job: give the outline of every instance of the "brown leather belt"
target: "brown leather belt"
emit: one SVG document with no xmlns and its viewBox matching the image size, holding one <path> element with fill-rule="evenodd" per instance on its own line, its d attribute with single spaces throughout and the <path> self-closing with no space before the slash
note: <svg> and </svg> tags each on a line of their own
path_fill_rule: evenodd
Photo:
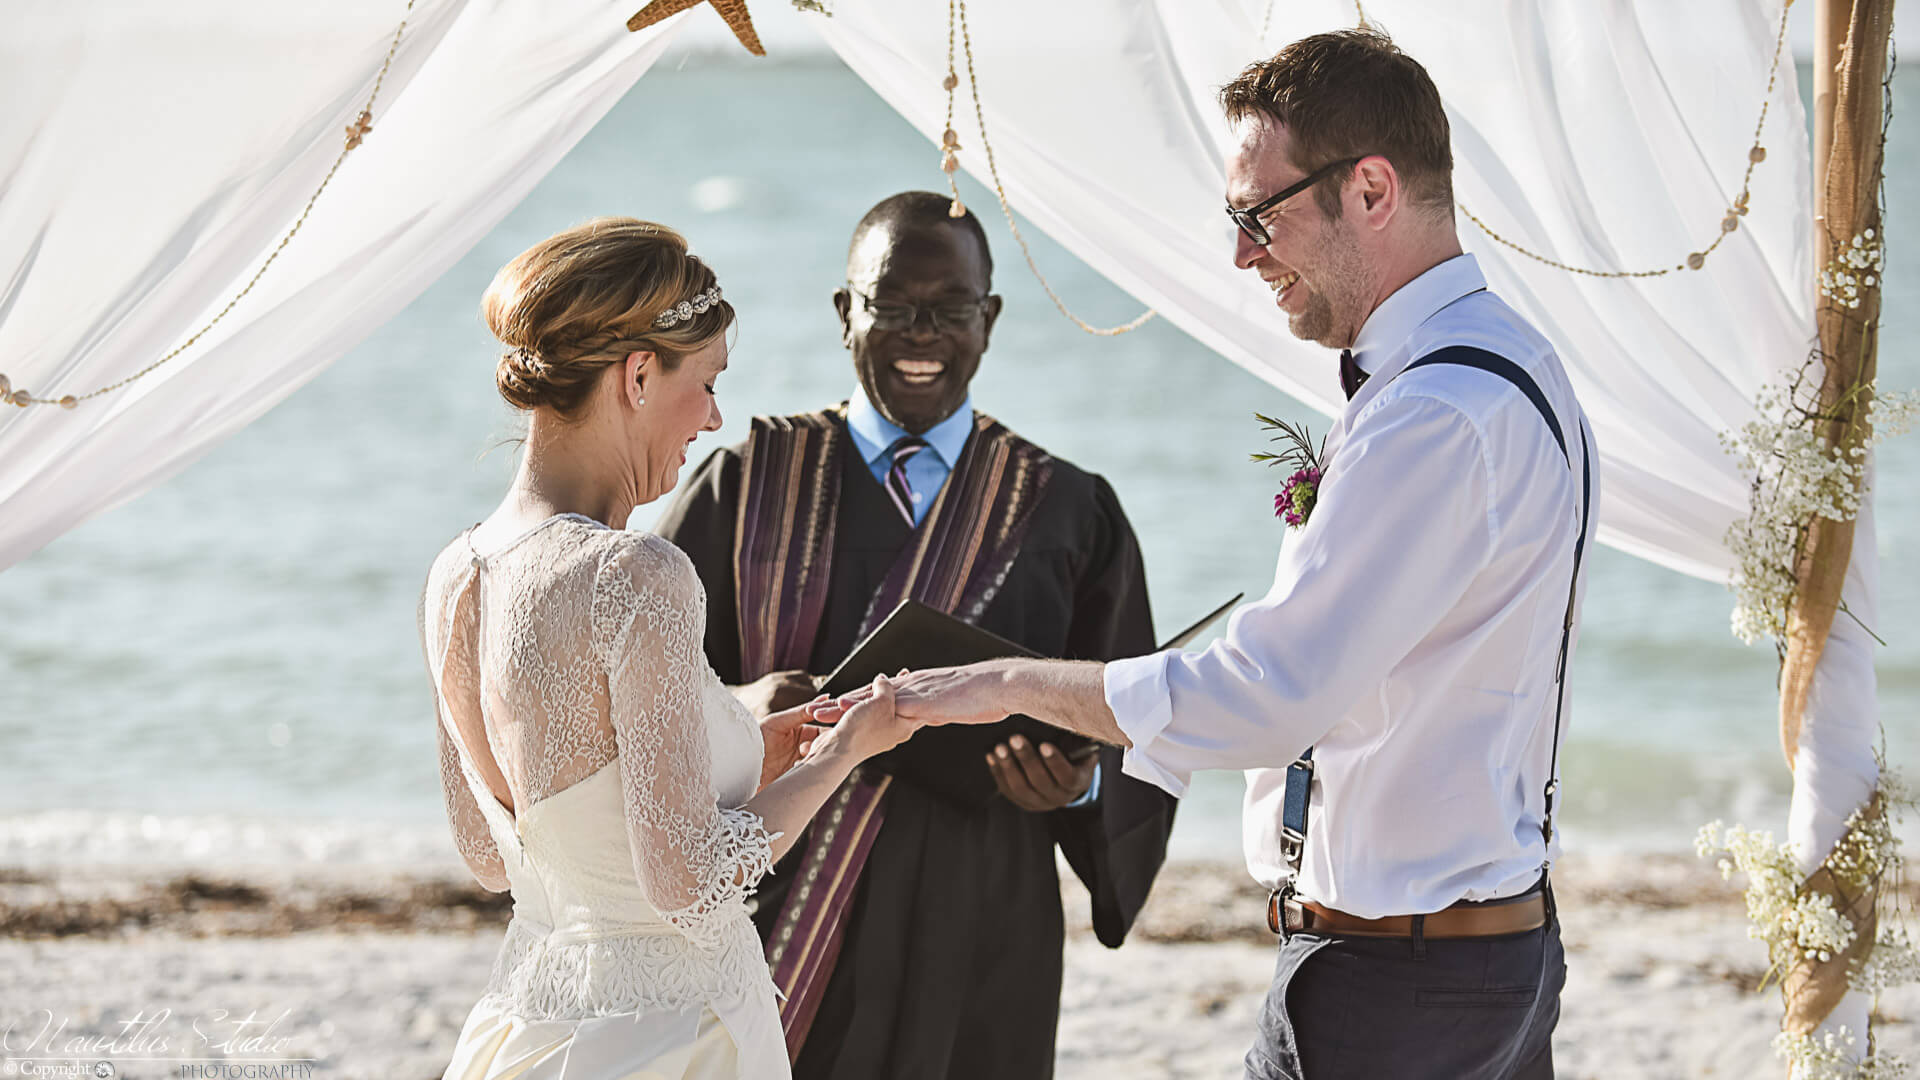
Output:
<svg viewBox="0 0 1920 1080">
<path fill-rule="evenodd" d="M 1273 932 L 1284 936 L 1303 931 L 1337 936 L 1414 937 L 1414 919 L 1422 919 L 1421 936 L 1428 938 L 1477 938 L 1520 933 L 1539 928 L 1547 921 L 1544 894 L 1535 891 L 1503 902 L 1465 903 L 1422 916 L 1403 915 L 1369 919 L 1353 916 L 1275 889 L 1268 902 L 1268 925 Z"/>
</svg>

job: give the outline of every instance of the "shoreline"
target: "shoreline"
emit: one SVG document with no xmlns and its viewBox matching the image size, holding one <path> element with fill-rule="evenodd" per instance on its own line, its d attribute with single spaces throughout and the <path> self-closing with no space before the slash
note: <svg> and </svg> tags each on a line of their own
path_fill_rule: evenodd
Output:
<svg viewBox="0 0 1920 1080">
<path fill-rule="evenodd" d="M 0 1036 L 9 1041 L 0 1060 L 62 1057 L 29 1044 L 51 1025 L 106 1047 L 139 1017 L 152 1024 L 146 1061 L 114 1061 L 120 1077 L 184 1077 L 186 1062 L 275 1056 L 306 1061 L 309 1071 L 276 1074 L 328 1079 L 437 1077 L 492 965 L 511 901 L 479 889 L 460 867 L 380 868 L 333 866 L 257 871 L 106 867 L 0 868 Z M 1555 1040 L 1557 1076 L 1579 1080 L 1782 1075 L 1770 1047 L 1780 1014 L 1777 994 L 1755 992 L 1765 972 L 1762 948 L 1749 939 L 1741 892 L 1707 861 L 1679 855 L 1568 858 L 1554 873 L 1570 973 Z M 1264 929 L 1264 894 L 1235 863 L 1169 863 L 1124 948 L 1106 950 L 1090 934 L 1085 891 L 1065 874 L 1065 971 L 1057 1046 L 1057 1080 L 1236 1078 L 1271 974 L 1275 938 Z M 1876 1029 L 1881 1047 L 1913 1058 L 1920 1050 L 1920 987 L 1904 987 L 1882 997 Z M 265 1042 L 243 1055 L 236 1040 L 209 1041 L 251 1017 Z M 85 1063 L 116 1058 L 111 1051 L 84 1056 Z"/>
<path fill-rule="evenodd" d="M 19 941 L 97 940 L 128 941 L 147 936 L 266 938 L 318 932 L 387 933 L 476 933 L 504 928 L 511 914 L 511 896 L 485 892 L 461 866 L 396 867 L 346 864 L 192 868 L 101 864 L 72 866 L 0 866 L 0 936 Z M 1177 861 L 1165 865 L 1129 939 L 1160 944 L 1272 943 L 1263 921 L 1266 895 L 1240 865 L 1216 861 Z M 1561 907 L 1579 909 L 1631 905 L 1647 910 L 1717 909 L 1742 918 L 1739 885 L 1722 881 L 1714 865 L 1685 855 L 1591 855 L 1564 860 L 1553 875 Z M 1062 891 L 1069 936 L 1091 936 L 1084 889 L 1062 865 Z"/>
</svg>

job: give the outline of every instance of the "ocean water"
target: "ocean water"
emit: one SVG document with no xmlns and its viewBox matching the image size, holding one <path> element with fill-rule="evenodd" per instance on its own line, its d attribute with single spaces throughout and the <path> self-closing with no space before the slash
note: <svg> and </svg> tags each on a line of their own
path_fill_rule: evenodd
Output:
<svg viewBox="0 0 1920 1080">
<path fill-rule="evenodd" d="M 477 300 L 496 267 L 536 239 L 597 214 L 629 214 L 675 224 L 716 267 L 742 316 L 731 368 L 718 385 L 726 426 L 695 449 L 739 440 L 749 415 L 811 408 L 843 398 L 854 385 L 830 305 L 851 226 L 873 202 L 899 189 L 939 187 L 938 153 L 836 61 L 666 63 L 649 75 L 504 222 L 403 313 L 291 399 L 172 481 L 66 535 L 0 577 L 0 739 L 13 763 L 0 790 L 0 861 L 442 861 L 450 859 L 435 765 L 433 715 L 415 623 L 417 592 L 433 554 L 496 503 L 513 466 L 516 422 L 491 389 L 495 346 L 477 318 Z M 988 192 L 969 182 L 962 192 L 990 227 L 1006 309 L 975 385 L 975 403 L 1053 451 L 1112 479 L 1141 538 L 1160 632 L 1180 627 L 1234 592 L 1265 593 L 1283 531 L 1270 515 L 1275 475 L 1246 461 L 1262 443 L 1250 411 L 1311 418 L 1309 411 L 1159 321 L 1121 339 L 1088 338 L 1058 316 L 1022 263 Z M 1602 548 L 1594 554 L 1563 777 L 1570 848 L 1680 849 L 1712 817 L 1781 826 L 1790 778 L 1777 748 L 1771 649 L 1744 647 L 1728 633 L 1729 592 Z M 1912 720 L 1920 703 L 1920 520 L 1920 438 L 1883 452 L 1878 507 L 1884 583 L 1880 703 L 1895 763 L 1917 759 Z M 1898 109 L 1889 154 L 1892 242 L 1881 362 L 1888 387 L 1920 384 L 1916 249 L 1904 244 L 1906 179 L 1920 163 L 1914 120 Z M 1203 775 L 1176 827 L 1176 856 L 1232 858 L 1238 854 L 1238 774 Z M 1080 314 L 1100 323 L 1130 318 L 1139 305 L 1030 228 L 1036 258 Z M 1904 80 L 1896 104 L 1915 104 Z"/>
</svg>

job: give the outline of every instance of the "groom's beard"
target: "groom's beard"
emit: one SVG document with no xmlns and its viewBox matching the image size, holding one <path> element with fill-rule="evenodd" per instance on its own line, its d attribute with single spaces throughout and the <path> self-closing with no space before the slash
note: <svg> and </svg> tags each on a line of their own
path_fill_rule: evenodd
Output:
<svg viewBox="0 0 1920 1080">
<path fill-rule="evenodd" d="M 1297 338 L 1335 349 L 1349 347 L 1358 328 L 1350 314 L 1365 310 L 1366 266 L 1358 245 L 1351 232 L 1341 219 L 1326 219 L 1315 243 L 1315 264 L 1309 267 L 1295 265 L 1308 292 L 1298 314 L 1289 313 L 1289 331 Z"/>
</svg>

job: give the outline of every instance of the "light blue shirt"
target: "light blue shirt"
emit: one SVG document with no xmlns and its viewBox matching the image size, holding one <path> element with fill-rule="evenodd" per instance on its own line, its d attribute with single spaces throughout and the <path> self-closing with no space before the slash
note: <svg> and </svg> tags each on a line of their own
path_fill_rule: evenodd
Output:
<svg viewBox="0 0 1920 1080">
<path fill-rule="evenodd" d="M 961 454 L 975 425 L 970 395 L 950 416 L 936 424 L 921 436 L 929 446 L 908 461 L 905 468 L 907 482 L 912 494 L 912 509 L 915 526 L 923 521 Z M 896 441 L 911 434 L 885 418 L 868 398 L 863 388 L 857 387 L 849 399 L 847 425 L 856 448 L 877 482 L 883 483 L 892 466 L 890 450 Z M 1073 807 L 1087 806 L 1099 796 L 1100 774 L 1097 764 L 1088 792 L 1067 805 Z"/>
<path fill-rule="evenodd" d="M 928 448 L 912 457 L 906 464 L 906 479 L 912 494 L 913 519 L 916 526 L 924 519 L 959 458 L 973 429 L 974 418 L 970 395 L 953 413 L 920 436 L 928 442 Z M 894 443 L 910 434 L 884 417 L 867 397 L 863 389 L 858 387 L 849 399 L 848 428 L 860 455 L 877 481 L 883 484 L 892 466 L 890 451 Z"/>
</svg>

